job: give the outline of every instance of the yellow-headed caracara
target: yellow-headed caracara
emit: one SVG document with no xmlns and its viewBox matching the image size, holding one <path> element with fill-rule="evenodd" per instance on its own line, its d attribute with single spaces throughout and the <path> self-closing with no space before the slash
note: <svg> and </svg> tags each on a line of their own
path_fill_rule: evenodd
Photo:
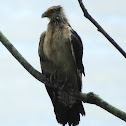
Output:
<svg viewBox="0 0 126 126">
<path fill-rule="evenodd" d="M 84 69 L 82 62 L 83 48 L 82 42 L 79 36 L 72 28 L 68 22 L 68 21 L 61 6 L 53 6 L 46 10 L 42 15 L 42 18 L 47 17 L 48 17 L 50 21 L 48 25 L 47 30 L 43 32 L 40 38 L 39 48 L 40 64 L 41 62 L 42 73 L 49 77 L 51 83 L 56 82 L 59 86 L 63 87 L 56 90 L 55 90 L 50 87 L 46 86 L 47 91 L 51 99 L 52 103 L 54 107 L 54 111 L 56 116 L 57 121 L 64 126 L 68 123 L 69 126 L 75 126 L 79 124 L 80 118 L 80 114 L 85 115 L 85 112 L 83 107 L 82 102 L 74 98 L 68 91 L 71 89 L 75 91 L 81 92 L 82 82 L 82 72 L 85 76 Z"/>
</svg>

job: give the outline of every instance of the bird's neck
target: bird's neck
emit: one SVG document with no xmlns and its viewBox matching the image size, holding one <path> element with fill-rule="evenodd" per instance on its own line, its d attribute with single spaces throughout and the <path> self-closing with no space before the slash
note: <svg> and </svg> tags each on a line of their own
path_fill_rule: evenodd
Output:
<svg viewBox="0 0 126 126">
<path fill-rule="evenodd" d="M 52 17 L 49 24 L 53 25 L 56 26 L 54 25 L 59 25 L 63 23 L 64 24 L 68 24 L 68 21 L 66 17 L 61 15 L 57 15 L 59 16 Z"/>
</svg>

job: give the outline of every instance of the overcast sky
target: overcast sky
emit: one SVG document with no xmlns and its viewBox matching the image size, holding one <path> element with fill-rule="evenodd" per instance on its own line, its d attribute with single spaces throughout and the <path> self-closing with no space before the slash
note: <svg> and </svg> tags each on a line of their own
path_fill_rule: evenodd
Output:
<svg viewBox="0 0 126 126">
<path fill-rule="evenodd" d="M 85 67 L 85 71 L 86 75 L 83 79 L 83 92 L 92 92 L 96 93 L 105 100 L 116 107 L 126 112 L 126 60 L 110 43 L 102 34 L 98 32 L 96 28 L 84 17 L 77 0 L 70 0 L 66 2 L 62 0 L 5 0 L 0 0 L 0 29 L 3 33 L 19 51 L 36 69 L 40 71 L 40 66 L 38 54 L 38 46 L 40 34 L 47 28 L 48 19 L 41 19 L 41 15 L 48 7 L 59 4 L 63 6 L 70 23 L 74 29 L 78 32 L 82 39 L 84 47 L 84 51 L 83 62 Z M 30 75 L 14 58 L 0 42 L 0 126 L 59 126 L 55 118 L 52 105 L 50 100 L 46 92 L 44 85 L 42 84 Z M 89 12 L 99 23 L 117 42 L 126 52 L 126 0 L 94 0 L 92 3 L 92 0 L 83 0 L 85 5 Z M 126 126 L 125 122 L 110 114 L 104 110 L 94 105 L 84 104 L 86 116 L 81 118 L 80 126 Z"/>
</svg>

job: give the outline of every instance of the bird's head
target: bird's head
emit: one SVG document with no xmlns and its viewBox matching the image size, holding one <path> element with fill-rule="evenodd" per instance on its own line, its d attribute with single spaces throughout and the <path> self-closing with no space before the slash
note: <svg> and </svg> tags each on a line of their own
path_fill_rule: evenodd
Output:
<svg viewBox="0 0 126 126">
<path fill-rule="evenodd" d="M 50 19 L 50 20 L 57 17 L 59 17 L 63 16 L 61 17 L 65 16 L 62 6 L 58 5 L 59 6 L 53 6 L 49 8 L 43 13 L 41 17 L 43 18 L 46 17 Z"/>
</svg>

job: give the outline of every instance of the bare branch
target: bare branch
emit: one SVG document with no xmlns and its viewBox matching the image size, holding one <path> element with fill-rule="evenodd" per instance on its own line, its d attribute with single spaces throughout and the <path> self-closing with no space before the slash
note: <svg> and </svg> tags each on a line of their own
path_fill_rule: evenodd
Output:
<svg viewBox="0 0 126 126">
<path fill-rule="evenodd" d="M 9 51 L 17 60 L 30 74 L 40 81 L 44 83 L 48 82 L 47 81 L 46 77 L 39 72 L 31 66 L 28 62 L 18 51 L 9 41 L 2 33 L 0 30 L 0 40 L 2 43 Z"/>
<path fill-rule="evenodd" d="M 126 122 L 126 113 L 111 105 L 105 101 L 96 94 L 95 94 L 92 92 L 91 92 L 87 94 L 83 93 L 77 94 L 76 97 L 82 101 L 86 103 L 94 104 L 102 108 L 112 114 Z"/>
<path fill-rule="evenodd" d="M 51 85 L 50 85 L 47 78 L 42 74 L 32 67 L 25 59 L 9 41 L 2 33 L 1 31 L 0 34 L 0 40 L 2 43 L 9 51 L 18 61 L 28 72 L 38 80 L 47 85 L 51 87 L 53 86 Z M 80 100 L 84 102 L 85 103 L 87 103 L 94 104 L 104 109 L 112 114 L 125 121 L 126 121 L 126 113 L 118 109 L 106 102 L 97 95 L 93 93 L 87 93 L 89 94 L 82 93 L 78 93 L 76 94 L 75 92 L 75 97 Z M 54 86 L 53 88 L 55 88 Z"/>
<path fill-rule="evenodd" d="M 118 50 L 126 59 L 126 53 L 114 40 L 101 26 L 97 23 L 93 17 L 89 14 L 82 1 L 83 0 L 78 0 L 78 1 L 83 12 L 85 17 L 91 21 L 98 29 L 98 31 L 102 33 L 114 46 L 114 48 L 115 46 L 117 50 L 118 48 Z"/>
</svg>

